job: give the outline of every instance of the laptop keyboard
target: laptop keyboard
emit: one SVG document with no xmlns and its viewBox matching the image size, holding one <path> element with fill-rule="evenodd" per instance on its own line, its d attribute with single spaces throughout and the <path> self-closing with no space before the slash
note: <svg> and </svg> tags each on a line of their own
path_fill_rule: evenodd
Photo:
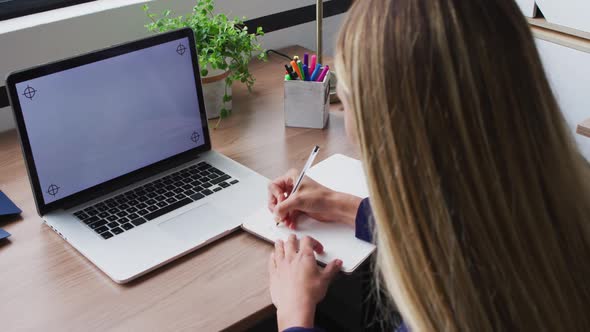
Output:
<svg viewBox="0 0 590 332">
<path fill-rule="evenodd" d="M 188 204 L 213 194 L 239 182 L 238 180 L 205 162 L 201 162 L 196 165 L 193 165 L 154 181 L 83 209 L 73 214 L 106 240 L 143 224 Z"/>
</svg>

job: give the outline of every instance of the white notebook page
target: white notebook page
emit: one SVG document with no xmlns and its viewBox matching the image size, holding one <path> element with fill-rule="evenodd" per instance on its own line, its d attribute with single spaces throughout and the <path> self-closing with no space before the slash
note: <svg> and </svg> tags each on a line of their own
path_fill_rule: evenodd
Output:
<svg viewBox="0 0 590 332">
<path fill-rule="evenodd" d="M 346 273 L 351 273 L 375 250 L 375 245 L 356 239 L 354 227 L 335 222 L 320 222 L 306 216 L 299 217 L 296 231 L 291 230 L 283 225 L 276 226 L 271 213 L 265 205 L 255 213 L 247 218 L 243 225 L 244 229 L 262 238 L 272 242 L 278 239 L 286 240 L 289 235 L 295 233 L 299 238 L 308 235 L 323 243 L 325 254 L 315 256 L 319 261 L 325 264 L 337 258 L 343 260 L 342 271 Z M 361 161 L 338 154 L 335 154 L 312 167 L 307 173 L 310 178 L 333 190 L 350 194 L 364 198 L 368 196 L 368 191 Z"/>
</svg>

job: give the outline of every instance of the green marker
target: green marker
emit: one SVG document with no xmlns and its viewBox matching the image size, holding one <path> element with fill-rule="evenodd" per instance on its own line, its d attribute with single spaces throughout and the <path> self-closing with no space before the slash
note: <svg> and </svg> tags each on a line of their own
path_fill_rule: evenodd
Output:
<svg viewBox="0 0 590 332">
<path fill-rule="evenodd" d="M 291 79 L 290 75 L 288 74 L 285 75 L 285 80 L 288 81 L 292 80 Z"/>
<path fill-rule="evenodd" d="M 302 78 L 301 76 L 301 80 L 305 80 L 305 74 L 303 70 L 301 60 L 300 62 L 298 59 L 297 64 L 299 68 L 299 72 L 301 72 Z"/>
</svg>

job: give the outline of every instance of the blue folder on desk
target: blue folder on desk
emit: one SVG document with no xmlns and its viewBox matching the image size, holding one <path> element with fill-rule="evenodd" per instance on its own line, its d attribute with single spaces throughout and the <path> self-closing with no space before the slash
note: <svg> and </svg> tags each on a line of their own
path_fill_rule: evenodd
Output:
<svg viewBox="0 0 590 332">
<path fill-rule="evenodd" d="M 22 212 L 4 193 L 0 191 L 0 219 L 12 217 L 17 215 Z M 9 237 L 11 234 L 7 232 L 0 228 L 0 240 Z"/>
<path fill-rule="evenodd" d="M 0 218 L 7 216 L 15 216 L 21 213 L 22 211 L 4 194 L 1 190 L 0 192 Z"/>
</svg>

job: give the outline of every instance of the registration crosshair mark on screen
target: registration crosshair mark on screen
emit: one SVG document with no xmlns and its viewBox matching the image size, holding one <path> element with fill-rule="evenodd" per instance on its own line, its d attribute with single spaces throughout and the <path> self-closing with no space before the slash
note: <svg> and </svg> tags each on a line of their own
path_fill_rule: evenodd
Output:
<svg viewBox="0 0 590 332">
<path fill-rule="evenodd" d="M 48 187 L 47 192 L 48 194 L 54 196 L 59 192 L 60 187 L 54 184 L 52 184 Z"/>
<path fill-rule="evenodd" d="M 23 95 L 27 98 L 31 100 L 33 99 L 36 94 L 37 90 L 33 88 L 28 85 L 27 84 L 27 88 L 24 90 Z"/>
</svg>

